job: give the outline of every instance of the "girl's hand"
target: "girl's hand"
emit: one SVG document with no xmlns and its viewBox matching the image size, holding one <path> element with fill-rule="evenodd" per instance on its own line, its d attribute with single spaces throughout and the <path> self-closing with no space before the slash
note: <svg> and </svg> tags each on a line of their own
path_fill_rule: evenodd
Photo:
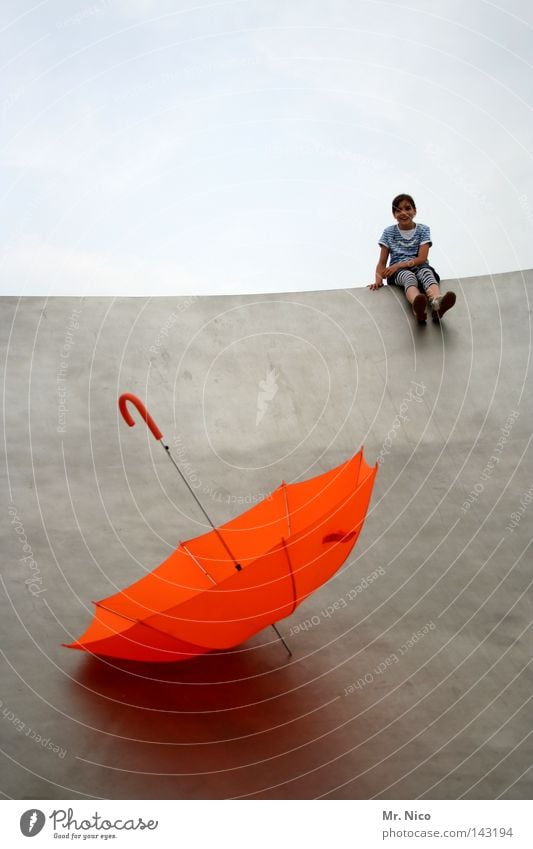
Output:
<svg viewBox="0 0 533 849">
<path fill-rule="evenodd" d="M 376 280 L 374 283 L 369 285 L 368 288 L 371 290 L 375 290 L 382 287 L 384 284 L 383 285 L 383 280 Z"/>
<path fill-rule="evenodd" d="M 400 267 L 399 263 L 392 265 L 385 269 L 383 273 L 383 277 L 387 279 L 388 278 L 393 275 L 396 271 L 398 271 Z"/>
</svg>

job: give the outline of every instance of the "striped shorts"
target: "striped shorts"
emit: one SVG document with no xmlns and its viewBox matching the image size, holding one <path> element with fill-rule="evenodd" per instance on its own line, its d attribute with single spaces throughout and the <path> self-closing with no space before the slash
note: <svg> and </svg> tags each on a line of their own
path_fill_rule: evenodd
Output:
<svg viewBox="0 0 533 849">
<path fill-rule="evenodd" d="M 418 268 L 410 269 L 402 269 L 395 274 L 393 278 L 393 284 L 401 287 L 405 290 L 412 286 L 416 286 L 426 292 L 431 285 L 438 284 L 431 268 L 427 266 L 419 266 Z"/>
</svg>

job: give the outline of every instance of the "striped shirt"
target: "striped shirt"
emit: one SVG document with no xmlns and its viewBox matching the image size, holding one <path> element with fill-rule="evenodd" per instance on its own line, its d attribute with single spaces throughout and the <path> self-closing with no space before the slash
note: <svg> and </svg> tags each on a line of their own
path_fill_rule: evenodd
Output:
<svg viewBox="0 0 533 849">
<path fill-rule="evenodd" d="M 414 233 L 409 239 L 405 238 L 397 225 L 392 225 L 384 229 L 378 245 L 387 247 L 390 252 L 390 263 L 391 265 L 413 259 L 417 257 L 421 245 L 426 244 L 432 245 L 430 230 L 429 226 L 422 224 L 416 224 Z"/>
</svg>

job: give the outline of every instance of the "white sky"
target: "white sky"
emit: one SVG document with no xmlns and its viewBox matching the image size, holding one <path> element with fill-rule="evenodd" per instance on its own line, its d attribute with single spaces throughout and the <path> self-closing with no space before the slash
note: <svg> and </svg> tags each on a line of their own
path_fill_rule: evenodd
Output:
<svg viewBox="0 0 533 849">
<path fill-rule="evenodd" d="M 411 192 L 417 203 L 419 221 L 431 225 L 434 245 L 429 258 L 445 279 L 533 267 L 533 72 L 533 5 L 527 0 L 405 0 L 238 0 L 208 3 L 197 0 L 2 0 L 0 13 L 1 213 L 1 294 L 160 295 L 266 292 L 353 287 L 372 282 L 382 228 L 393 222 L 389 202 L 399 191 Z"/>
</svg>

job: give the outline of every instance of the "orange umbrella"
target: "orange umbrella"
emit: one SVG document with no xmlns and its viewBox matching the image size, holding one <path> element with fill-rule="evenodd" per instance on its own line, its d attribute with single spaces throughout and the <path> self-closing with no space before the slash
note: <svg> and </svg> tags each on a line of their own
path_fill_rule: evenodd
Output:
<svg viewBox="0 0 533 849">
<path fill-rule="evenodd" d="M 184 542 L 156 569 L 126 589 L 96 603 L 95 617 L 86 632 L 68 647 L 110 657 L 156 662 L 184 660 L 207 651 L 234 647 L 264 628 L 292 614 L 296 607 L 338 570 L 354 546 L 366 516 L 377 468 L 365 463 L 362 450 L 341 465 L 306 481 L 290 484 L 282 483 L 272 494 L 246 512 L 216 529 L 208 518 L 213 530 Z M 171 456 L 159 430 L 138 398 L 129 394 L 121 396 L 119 403 L 122 413 L 130 425 L 135 424 L 126 407 L 127 400 L 134 403 L 151 430 Z"/>
</svg>

